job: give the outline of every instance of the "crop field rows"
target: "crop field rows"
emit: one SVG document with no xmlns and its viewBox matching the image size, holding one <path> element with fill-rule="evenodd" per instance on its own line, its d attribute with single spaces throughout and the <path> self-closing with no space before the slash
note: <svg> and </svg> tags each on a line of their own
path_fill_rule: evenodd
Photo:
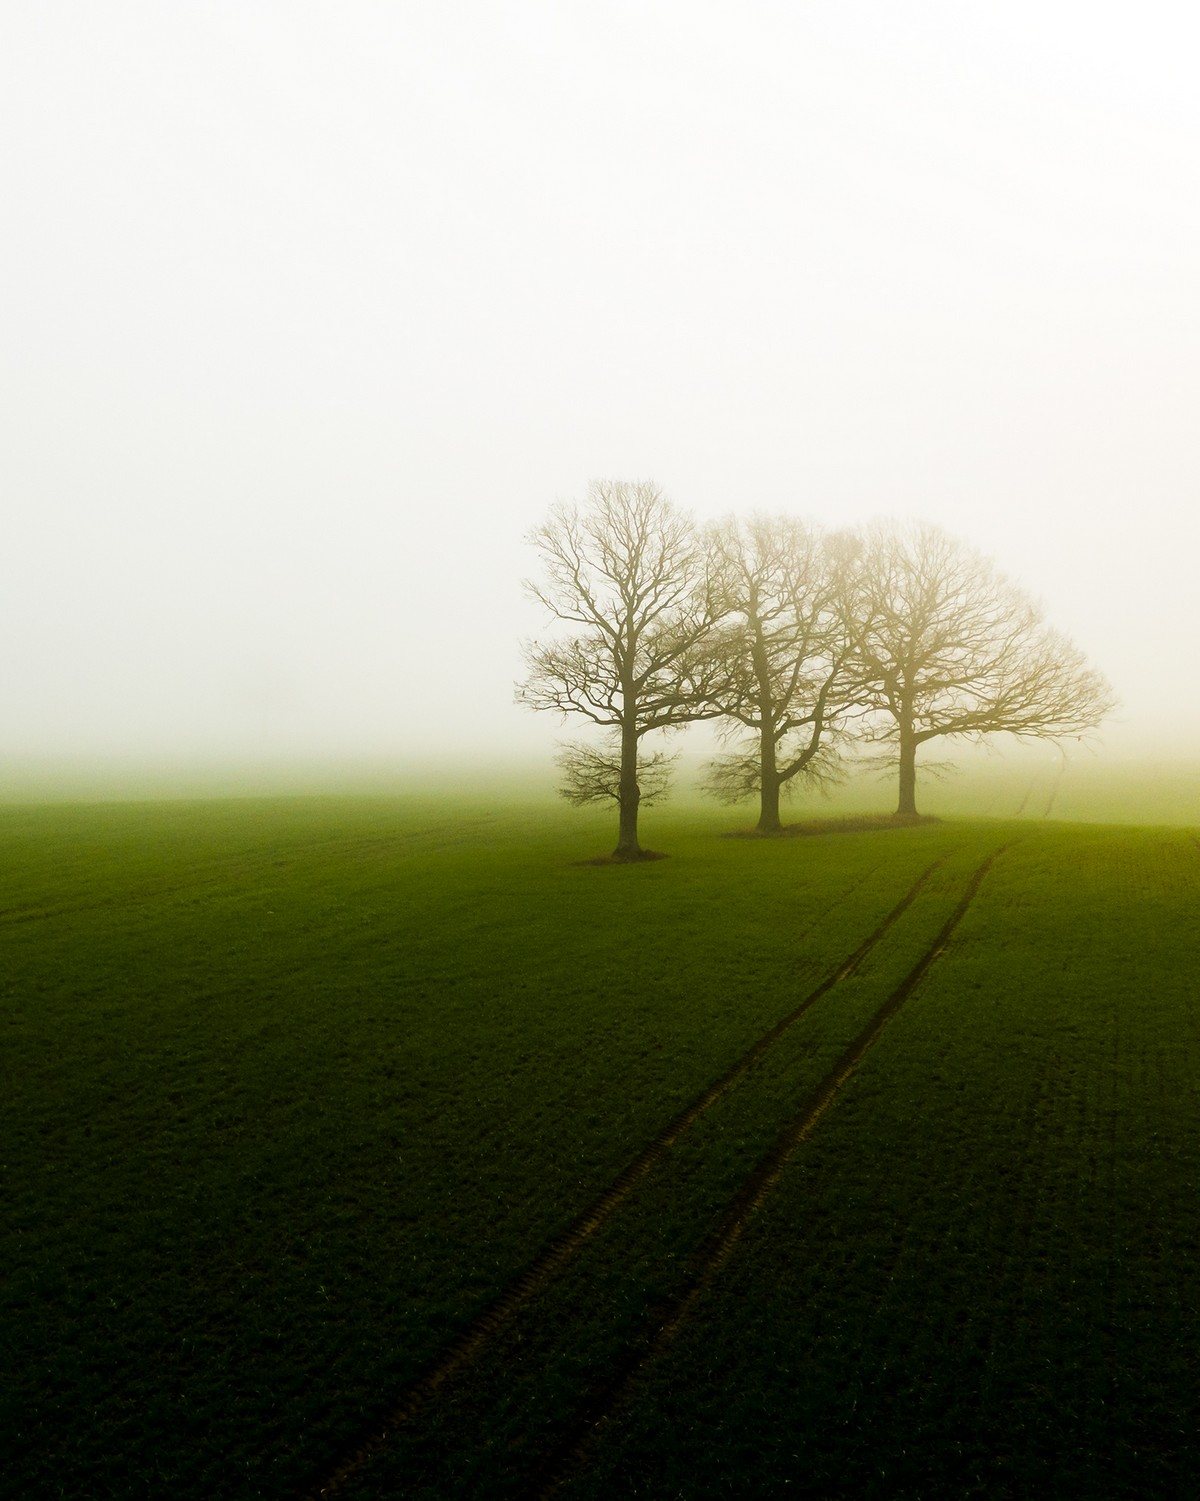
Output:
<svg viewBox="0 0 1200 1501">
<path fill-rule="evenodd" d="M 571 866 L 579 832 L 560 818 L 332 804 L 311 827 L 285 806 L 180 815 L 158 845 L 126 826 L 137 861 L 86 811 L 56 813 L 80 857 L 56 903 L 47 836 L 40 922 L 12 925 L 6 997 L 17 1084 L 4 1113 L 14 1214 L 6 1230 L 7 1429 L 21 1496 L 722 1496 L 768 1494 L 785 1482 L 810 1495 L 1182 1495 L 1197 1463 L 1200 1013 L 1195 992 L 1200 853 L 1191 832 L 975 821 L 798 841 L 724 841 L 682 816 L 670 831 L 672 859 L 629 872 Z M 88 838 L 102 851 L 111 909 L 88 893 Z M 163 900 L 146 908 L 156 866 Z"/>
<path fill-rule="evenodd" d="M 909 907 L 940 862 L 934 862 L 918 878 L 886 917 L 846 960 L 749 1049 L 698 1098 L 689 1104 L 618 1176 L 489 1308 L 413 1383 L 388 1415 L 387 1423 L 354 1450 L 312 1494 L 329 1496 L 385 1445 L 394 1430 L 413 1418 L 446 1381 L 467 1367 L 485 1348 L 490 1338 L 537 1294 L 609 1219 L 651 1170 L 662 1164 L 669 1149 L 752 1069 L 799 1019 L 837 984 L 853 975 L 872 950 Z M 743 1185 L 698 1256 L 685 1295 L 676 1300 L 670 1323 L 657 1325 L 656 1345 L 682 1320 L 701 1285 L 728 1255 L 739 1231 L 770 1187 L 788 1152 L 812 1126 L 904 995 L 896 991 L 838 1062 Z M 573 1436 L 544 1467 L 548 1478 L 534 1489 L 549 1494 L 562 1467 L 562 1452 L 569 1452 L 581 1442 Z M 576 1428 L 585 1433 L 603 1417 L 592 1402 Z M 958 909 L 938 940 L 943 941 L 960 913 Z M 936 952 L 935 946 L 917 968 L 922 972 Z"/>
<path fill-rule="evenodd" d="M 652 1169 L 670 1172 L 667 1153 L 706 1112 L 743 1080 L 818 1001 L 860 971 L 869 955 L 908 910 L 943 861 L 928 866 L 869 936 L 654 1140 L 586 1211 L 408 1391 L 376 1432 L 307 1494 L 339 1494 L 359 1468 L 397 1442 L 404 1425 L 429 1418 L 428 1407 L 451 1377 L 462 1376 L 509 1320 L 521 1314 L 525 1328 L 497 1358 L 493 1397 L 503 1408 L 507 1435 L 502 1449 L 488 1434 L 486 1378 L 447 1405 L 462 1421 L 438 1413 L 440 1460 L 414 1462 L 410 1455 L 367 1480 L 364 1494 L 401 1485 L 405 1494 L 444 1494 L 447 1486 L 526 1496 L 554 1496 L 581 1465 L 610 1413 L 627 1400 L 642 1367 L 665 1349 L 692 1315 L 697 1301 L 731 1255 L 750 1218 L 766 1200 L 793 1151 L 805 1140 L 895 1013 L 945 947 L 995 857 L 990 853 L 968 878 L 962 896 L 915 964 L 873 1010 L 846 1009 L 840 1021 L 864 1022 L 822 1076 L 813 1069 L 813 1053 L 775 1082 L 799 1089 L 799 1107 L 782 1124 L 691 1255 L 683 1258 L 679 1241 L 669 1244 L 663 1256 L 675 1276 L 654 1273 L 658 1293 L 611 1356 L 609 1369 L 592 1370 L 563 1430 L 554 1435 L 541 1403 L 546 1364 L 556 1368 L 576 1361 L 589 1336 L 577 1330 L 564 1308 L 572 1301 L 589 1304 L 589 1318 L 595 1321 L 594 1291 L 600 1278 L 586 1268 L 579 1288 L 561 1290 L 547 1312 L 537 1306 L 537 1295 L 606 1223 Z M 513 1376 L 518 1369 L 530 1384 L 525 1418 L 516 1418 Z M 652 1220 L 661 1208 L 653 1184 L 644 1189 L 640 1215 Z M 539 1434 L 532 1457 L 510 1427 L 522 1422 Z M 612 1235 L 605 1256 L 618 1259 L 628 1250 L 619 1229 Z M 498 1464 L 498 1454 L 522 1453 L 522 1465 Z M 690 1177 L 701 1176 L 704 1164 L 694 1159 L 685 1166 Z M 687 1183 L 670 1190 L 676 1197 L 695 1192 Z M 541 1362 L 529 1359 L 531 1346 L 545 1351 Z M 862 999 L 868 1007 L 877 997 L 869 986 Z M 473 1450 L 477 1455 L 473 1470 L 466 1455 Z"/>
</svg>

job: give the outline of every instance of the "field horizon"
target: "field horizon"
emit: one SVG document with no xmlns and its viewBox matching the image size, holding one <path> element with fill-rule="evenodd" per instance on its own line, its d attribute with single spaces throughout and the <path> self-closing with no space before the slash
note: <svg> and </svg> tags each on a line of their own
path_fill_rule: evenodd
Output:
<svg viewBox="0 0 1200 1501">
<path fill-rule="evenodd" d="M 752 1496 L 786 1483 L 822 1496 L 1182 1495 L 1197 1462 L 1200 1211 L 1196 1203 L 1200 851 L 1191 772 L 1101 784 L 1048 765 L 925 786 L 930 823 L 768 840 L 727 839 L 754 817 L 688 796 L 644 816 L 644 840 L 671 858 L 617 870 L 586 863 L 612 846 L 613 816 L 567 809 L 544 782 L 376 794 L 8 804 L 0 808 L 0 903 L 10 1084 L 1 1108 L 10 1209 L 3 1232 L 8 1479 L 20 1496 L 156 1497 Z M 869 782 L 793 806 L 788 821 L 888 811 L 890 785 Z M 1124 825 L 1100 817 L 1131 793 L 1166 816 Z"/>
<path fill-rule="evenodd" d="M 548 753 L 503 756 L 482 774 L 468 758 L 448 755 L 393 759 L 382 755 L 359 759 L 336 756 L 257 760 L 166 758 L 141 762 L 120 758 L 11 757 L 0 763 L 0 809 L 68 803 L 212 801 L 242 799 L 466 796 L 468 800 L 523 799 L 556 803 L 557 770 Z M 1046 745 L 1016 744 L 1004 748 L 957 746 L 943 760 L 931 755 L 918 769 L 918 806 L 936 816 L 1052 817 L 1068 821 L 1143 824 L 1200 825 L 1200 765 L 1181 750 L 1156 755 L 1073 748 L 1073 754 Z M 888 810 L 895 804 L 894 772 L 871 763 L 850 763 L 846 782 L 827 791 L 798 788 L 783 804 L 784 822 Z M 706 755 L 686 746 L 680 755 L 666 807 L 754 822 L 753 800 L 726 807 L 701 791 Z M 642 819 L 654 820 L 656 810 L 646 810 Z"/>
</svg>

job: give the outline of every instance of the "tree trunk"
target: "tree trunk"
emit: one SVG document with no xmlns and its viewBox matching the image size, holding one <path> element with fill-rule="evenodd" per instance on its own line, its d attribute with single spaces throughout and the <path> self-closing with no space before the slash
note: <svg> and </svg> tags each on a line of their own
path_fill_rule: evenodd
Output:
<svg viewBox="0 0 1200 1501">
<path fill-rule="evenodd" d="M 618 842 L 613 854 L 617 860 L 635 860 L 641 857 L 642 852 L 638 839 L 638 810 L 640 795 L 637 777 L 638 737 L 632 725 L 622 725 L 621 742 L 621 762 L 618 794 L 619 816 L 619 831 Z"/>
<path fill-rule="evenodd" d="M 915 800 L 917 742 L 911 729 L 902 724 L 900 728 L 899 747 L 899 797 L 897 811 L 899 815 L 917 815 Z"/>
<path fill-rule="evenodd" d="M 773 834 L 782 832 L 780 816 L 780 803 L 781 781 L 777 767 L 775 737 L 765 726 L 760 732 L 760 818 L 757 825 L 757 832 L 764 834 Z"/>
</svg>

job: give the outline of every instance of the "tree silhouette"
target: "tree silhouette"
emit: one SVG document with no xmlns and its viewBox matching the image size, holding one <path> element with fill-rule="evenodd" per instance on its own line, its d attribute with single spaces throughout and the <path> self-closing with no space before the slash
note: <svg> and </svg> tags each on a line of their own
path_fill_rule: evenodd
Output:
<svg viewBox="0 0 1200 1501">
<path fill-rule="evenodd" d="M 725 617 L 717 637 L 725 676 L 715 686 L 714 704 L 734 727 L 726 738 L 737 741 L 737 749 L 711 761 L 705 788 L 723 801 L 734 802 L 757 793 L 760 802 L 759 833 L 781 832 L 780 798 L 800 780 L 818 784 L 839 778 L 838 741 L 844 738 L 848 714 L 863 702 L 846 605 L 858 549 L 848 536 L 824 537 L 796 517 L 756 517 L 745 523 L 732 517 L 706 533 L 712 584 Z"/>
<path fill-rule="evenodd" d="M 895 746 L 899 772 L 898 814 L 916 814 L 916 761 L 919 748 L 934 738 L 956 736 L 977 739 L 997 731 L 1044 739 L 1081 734 L 1095 727 L 1114 705 L 1112 690 L 1072 643 L 1044 623 L 1038 606 L 980 555 L 933 526 L 878 525 L 868 532 L 864 567 L 855 604 L 853 630 L 880 726 L 873 737 Z"/>
<path fill-rule="evenodd" d="M 656 731 L 668 731 L 718 712 L 707 703 L 715 669 L 709 648 L 715 605 L 705 582 L 704 557 L 690 519 L 675 509 L 652 482 L 599 481 L 590 486 L 587 507 L 559 506 L 529 535 L 542 563 L 542 578 L 526 587 L 556 620 L 574 628 L 568 638 L 525 646 L 528 677 L 518 689 L 518 700 L 533 709 L 580 716 L 609 733 L 609 751 L 583 745 L 567 746 L 558 758 L 565 774 L 562 794 L 575 803 L 614 799 L 619 807 L 619 832 L 613 859 L 629 862 L 647 857 L 638 839 L 639 804 L 663 792 L 663 757 L 639 758 L 642 739 Z"/>
</svg>

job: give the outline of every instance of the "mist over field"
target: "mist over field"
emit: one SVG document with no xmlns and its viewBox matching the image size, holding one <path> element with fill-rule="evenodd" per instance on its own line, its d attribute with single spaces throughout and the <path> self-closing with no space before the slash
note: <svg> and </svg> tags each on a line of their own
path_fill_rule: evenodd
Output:
<svg viewBox="0 0 1200 1501">
<path fill-rule="evenodd" d="M 556 500 L 581 497 L 594 477 L 652 478 L 701 520 L 762 509 L 841 527 L 881 516 L 921 516 L 977 547 L 1030 592 L 1112 683 L 1120 702 L 1089 752 L 1115 759 L 1193 756 L 1200 732 L 1193 677 L 1200 456 L 1191 434 L 1200 375 L 1198 101 L 1191 70 L 1200 24 L 1188 8 L 1018 4 L 608 5 L 601 12 L 546 3 L 295 7 L 269 1 L 185 9 L 124 1 L 9 7 L 0 25 L 0 207 L 8 262 L 0 368 L 6 415 L 0 458 L 7 526 L 0 562 L 0 794 L 309 789 L 430 776 L 545 776 L 559 728 L 513 704 L 522 642 L 548 624 L 519 588 L 535 564 L 524 539 Z"/>
<path fill-rule="evenodd" d="M 1200 1007 L 1199 589 L 1200 11 L 1175 3 L 823 0 L 509 0 L 46 1 L 0 6 L 0 505 L 0 974 L 5 1036 L 0 1316 L 6 1350 L 1 1489 L 15 1496 L 609 1501 L 618 1496 L 1095 1497 L 1195 1496 L 1200 1463 Z"/>
</svg>

